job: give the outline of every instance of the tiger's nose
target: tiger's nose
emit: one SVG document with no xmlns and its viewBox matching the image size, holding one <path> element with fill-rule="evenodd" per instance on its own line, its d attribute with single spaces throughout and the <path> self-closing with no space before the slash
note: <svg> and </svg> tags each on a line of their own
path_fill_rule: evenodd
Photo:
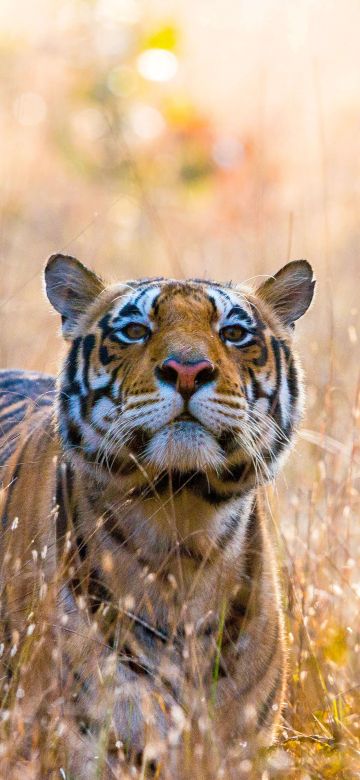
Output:
<svg viewBox="0 0 360 780">
<path fill-rule="evenodd" d="M 175 387 L 184 398 L 188 398 L 196 392 L 196 390 L 215 379 L 217 371 L 213 365 L 209 360 L 205 359 L 194 362 L 181 362 L 172 358 L 168 358 L 158 370 L 158 375 L 161 380 Z"/>
</svg>

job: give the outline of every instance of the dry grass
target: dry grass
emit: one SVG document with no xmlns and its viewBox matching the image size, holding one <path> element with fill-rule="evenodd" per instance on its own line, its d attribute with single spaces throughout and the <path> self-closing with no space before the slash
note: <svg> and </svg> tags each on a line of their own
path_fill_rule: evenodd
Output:
<svg viewBox="0 0 360 780">
<path fill-rule="evenodd" d="M 298 346 L 306 369 L 307 413 L 297 446 L 274 490 L 268 490 L 269 515 L 277 530 L 289 635 L 289 687 L 279 748 L 271 752 L 261 778 L 360 778 L 360 572 L 359 567 L 360 413 L 359 374 L 358 146 L 359 105 L 354 98 L 353 70 L 359 72 L 359 56 L 353 34 L 358 21 L 358 6 L 350 1 L 345 19 L 339 2 L 334 2 L 330 20 L 320 1 L 288 11 L 287 24 L 303 43 L 293 47 L 287 26 L 284 35 L 276 27 L 285 12 L 284 0 L 270 3 L 273 14 L 261 20 L 247 10 L 240 21 L 233 2 L 227 1 L 228 24 L 218 2 L 212 11 L 221 21 L 218 36 L 229 36 L 230 76 L 212 25 L 201 22 L 200 11 L 190 3 L 172 4 L 165 17 L 173 26 L 174 45 L 183 69 L 182 80 L 160 86 L 136 76 L 136 56 L 163 23 L 157 2 L 131 25 L 94 13 L 112 4 L 67 3 L 39 3 L 35 10 L 20 1 L 17 20 L 5 2 L 0 39 L 3 66 L 1 150 L 2 154 L 0 364 L 56 372 L 61 352 L 56 320 L 50 313 L 40 289 L 42 263 L 49 253 L 62 247 L 111 278 L 164 274 L 241 280 L 276 270 L 289 257 L 309 257 L 318 279 L 318 296 L 309 316 L 297 329 Z M 4 704 L 0 751 L 4 758 L 22 736 L 19 702 L 2 679 Z M 41 724 L 32 733 L 33 767 L 22 768 L 18 777 L 47 777 L 44 754 L 54 747 L 58 722 L 53 715 L 44 752 Z M 204 760 L 208 746 L 205 736 L 188 755 L 189 779 L 196 764 L 204 777 L 227 777 Z M 148 120 L 135 112 L 145 105 L 157 109 L 165 125 L 144 141 Z M 110 89 L 122 64 L 125 86 Z M 229 156 L 229 168 L 219 163 L 219 149 Z M 218 74 L 203 67 L 218 59 Z M 144 778 L 144 769 L 134 769 L 132 777 Z M 244 61 L 247 81 L 238 80 Z M 312 33 L 303 41 L 306 23 Z M 221 99 L 220 81 L 227 86 Z"/>
</svg>

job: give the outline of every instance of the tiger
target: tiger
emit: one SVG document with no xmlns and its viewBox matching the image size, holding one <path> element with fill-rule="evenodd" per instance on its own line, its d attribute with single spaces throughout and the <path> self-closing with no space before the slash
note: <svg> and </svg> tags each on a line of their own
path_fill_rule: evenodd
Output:
<svg viewBox="0 0 360 780">
<path fill-rule="evenodd" d="M 129 760 L 140 767 L 141 776 L 204 778 L 207 760 L 213 769 L 225 744 L 235 759 L 235 778 L 245 757 L 273 744 L 280 727 L 286 687 L 287 657 L 284 614 L 274 529 L 267 518 L 263 487 L 273 481 L 293 444 L 303 409 L 303 373 L 293 345 L 294 324 L 312 303 L 315 281 L 308 261 L 291 261 L 257 287 L 197 279 L 148 278 L 108 284 L 73 256 L 52 254 L 45 267 L 45 290 L 52 307 L 60 314 L 66 354 L 57 377 L 14 369 L 0 373 L 0 461 L 2 473 L 1 581 L 3 696 L 17 702 L 7 716 L 23 723 L 6 770 L 28 756 L 34 727 L 54 733 L 41 757 L 40 777 L 92 778 L 125 777 Z M 195 768 L 186 763 L 182 746 L 202 740 L 209 746 Z"/>
</svg>

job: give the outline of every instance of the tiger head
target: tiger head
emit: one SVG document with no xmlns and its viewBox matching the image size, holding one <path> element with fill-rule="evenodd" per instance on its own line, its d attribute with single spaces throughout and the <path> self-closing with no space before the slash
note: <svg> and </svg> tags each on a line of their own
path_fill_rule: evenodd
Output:
<svg viewBox="0 0 360 780">
<path fill-rule="evenodd" d="M 235 483 L 247 478 L 259 483 L 273 478 L 282 456 L 288 448 L 301 410 L 301 379 L 292 347 L 293 325 L 306 311 L 312 300 L 314 289 L 311 266 L 304 260 L 289 263 L 254 292 L 248 288 L 195 279 L 179 281 L 156 278 L 106 285 L 100 278 L 74 258 L 57 254 L 49 258 L 45 273 L 47 295 L 54 308 L 61 314 L 63 334 L 70 346 L 59 379 L 58 423 L 63 446 L 77 462 L 101 476 L 115 478 L 135 472 L 149 475 L 153 479 L 166 472 L 181 474 L 201 473 L 208 482 L 212 477 Z"/>
</svg>

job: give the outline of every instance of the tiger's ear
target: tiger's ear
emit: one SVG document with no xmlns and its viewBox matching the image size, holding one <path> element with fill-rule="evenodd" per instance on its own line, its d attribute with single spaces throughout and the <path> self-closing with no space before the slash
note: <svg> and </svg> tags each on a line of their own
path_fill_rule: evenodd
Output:
<svg viewBox="0 0 360 780">
<path fill-rule="evenodd" d="M 45 269 L 45 284 L 47 297 L 54 308 L 61 314 L 63 334 L 65 338 L 71 338 L 73 328 L 79 317 L 93 301 L 104 290 L 104 285 L 101 279 L 93 272 L 86 268 L 83 264 L 73 257 L 54 253 L 48 260 Z"/>
<path fill-rule="evenodd" d="M 313 272 L 310 264 L 305 260 L 291 261 L 283 267 L 273 276 L 268 279 L 257 289 L 256 294 L 271 307 L 279 318 L 286 326 L 290 326 L 306 312 L 311 303 L 314 294 L 315 280 L 313 280 Z"/>
</svg>

